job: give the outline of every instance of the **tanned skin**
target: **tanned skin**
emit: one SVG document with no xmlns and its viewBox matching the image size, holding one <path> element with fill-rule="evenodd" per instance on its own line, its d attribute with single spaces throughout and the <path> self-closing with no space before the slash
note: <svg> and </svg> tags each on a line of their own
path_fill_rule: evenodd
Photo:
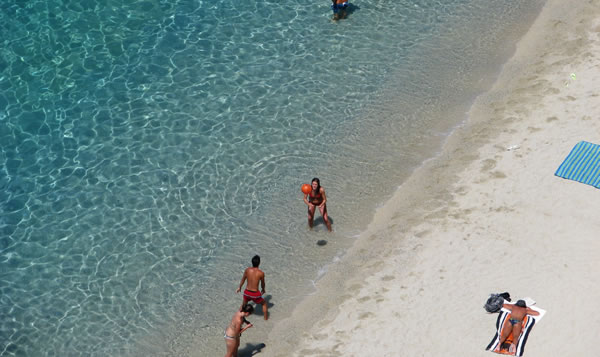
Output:
<svg viewBox="0 0 600 357">
<path fill-rule="evenodd" d="M 521 332 L 522 326 L 522 322 L 526 315 L 538 316 L 539 312 L 527 307 L 521 307 L 516 305 L 510 304 L 503 304 L 503 307 L 511 311 L 510 319 L 514 319 L 522 321 L 521 323 L 517 323 L 512 325 L 512 329 L 506 327 L 502 332 L 501 338 L 496 351 L 499 351 L 502 345 L 506 340 L 512 331 L 513 339 L 517 340 Z M 516 350 L 516 346 L 513 340 L 508 352 L 514 353 Z"/>
<path fill-rule="evenodd" d="M 312 195 L 315 196 L 319 193 L 321 194 L 321 198 L 311 198 L 310 194 L 306 194 L 304 198 L 305 203 L 308 207 L 308 224 L 310 229 L 312 229 L 314 220 L 315 208 L 318 207 L 327 227 L 328 231 L 332 231 L 331 223 L 328 218 L 327 211 L 326 202 L 327 200 L 324 188 L 319 186 L 318 182 L 314 181 L 311 183 L 312 191 Z"/>
<path fill-rule="evenodd" d="M 253 326 L 250 322 L 245 319 L 251 312 L 237 311 L 234 315 L 229 325 L 225 330 L 225 335 L 232 338 L 225 338 L 226 345 L 227 351 L 225 357 L 237 357 L 238 350 L 240 343 L 240 337 L 243 332 L 247 329 Z M 246 326 L 242 328 L 242 324 L 246 324 Z"/>
<path fill-rule="evenodd" d="M 257 292 L 259 283 L 260 282 L 261 286 L 261 290 L 263 297 L 266 292 L 265 285 L 265 276 L 264 272 L 257 267 L 250 267 L 245 270 L 239 286 L 236 293 L 240 292 L 245 282 L 247 282 L 246 288 L 247 290 Z M 268 308 L 266 300 L 262 305 L 262 308 L 264 316 L 264 320 L 268 320 Z M 246 301 L 241 305 L 243 306 Z"/>
</svg>

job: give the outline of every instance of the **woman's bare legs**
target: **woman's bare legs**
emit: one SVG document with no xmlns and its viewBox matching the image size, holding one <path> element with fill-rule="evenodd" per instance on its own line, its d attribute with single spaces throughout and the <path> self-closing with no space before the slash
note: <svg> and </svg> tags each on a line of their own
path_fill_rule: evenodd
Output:
<svg viewBox="0 0 600 357">
<path fill-rule="evenodd" d="M 313 228 L 313 224 L 315 211 L 315 206 L 311 204 L 309 205 L 308 206 L 308 225 L 311 230 Z"/>
<path fill-rule="evenodd" d="M 320 205 L 319 208 L 320 212 L 324 220 L 326 225 L 329 232 L 333 231 L 332 230 L 330 222 L 328 218 L 326 204 L 321 207 Z M 313 210 L 313 214 L 314 216 L 314 212 Z"/>
<path fill-rule="evenodd" d="M 226 345 L 227 351 L 225 357 L 237 357 L 237 352 L 239 345 L 240 341 L 239 338 L 235 339 L 233 339 L 225 338 Z"/>
</svg>

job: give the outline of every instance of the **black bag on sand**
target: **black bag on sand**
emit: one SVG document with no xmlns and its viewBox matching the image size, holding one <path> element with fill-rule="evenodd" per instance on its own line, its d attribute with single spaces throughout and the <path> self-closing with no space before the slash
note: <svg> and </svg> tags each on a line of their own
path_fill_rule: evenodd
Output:
<svg viewBox="0 0 600 357">
<path fill-rule="evenodd" d="M 507 291 L 503 293 L 499 294 L 490 294 L 490 296 L 487 300 L 484 306 L 484 309 L 489 313 L 494 313 L 499 311 L 502 307 L 505 300 L 511 302 L 510 295 Z"/>
</svg>

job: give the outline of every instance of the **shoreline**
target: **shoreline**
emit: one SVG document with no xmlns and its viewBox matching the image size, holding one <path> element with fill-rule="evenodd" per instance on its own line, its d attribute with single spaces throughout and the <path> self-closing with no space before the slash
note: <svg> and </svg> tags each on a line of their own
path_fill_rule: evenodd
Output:
<svg viewBox="0 0 600 357">
<path fill-rule="evenodd" d="M 596 201 L 583 218 L 567 212 L 575 211 L 585 198 L 597 192 L 596 188 L 554 177 L 554 171 L 579 139 L 600 143 L 600 128 L 593 118 L 600 114 L 599 100 L 593 92 L 593 83 L 600 78 L 589 63 L 600 64 L 590 46 L 600 49 L 597 40 L 600 24 L 592 22 L 600 2 L 593 0 L 585 4 L 570 5 L 551 0 L 545 6 L 526 34 L 518 41 L 515 53 L 504 65 L 492 89 L 478 97 L 469 112 L 467 122 L 452 132 L 438 156 L 423 163 L 384 206 L 378 209 L 371 224 L 340 261 L 329 266 L 328 272 L 316 282 L 318 292 L 301 302 L 290 316 L 274 327 L 261 354 L 267 356 L 391 355 L 400 349 L 407 354 L 441 355 L 455 352 L 470 355 L 485 355 L 484 349 L 493 333 L 493 319 L 480 308 L 490 292 L 510 291 L 513 298 L 532 296 L 549 314 L 536 330 L 528 348 L 528 355 L 548 355 L 549 351 L 583 355 L 592 345 L 580 346 L 579 353 L 570 346 L 547 342 L 553 323 L 568 314 L 560 304 L 570 299 L 558 286 L 562 282 L 578 292 L 578 276 L 594 278 L 577 266 L 600 267 L 591 260 L 572 266 L 580 251 L 568 249 L 570 230 L 578 233 L 578 240 L 592 252 L 600 252 L 600 244 L 588 241 L 595 231 L 592 213 L 600 208 Z M 534 256 L 523 264 L 531 274 L 519 273 L 507 277 L 492 263 L 497 260 L 509 267 L 516 242 Z M 469 316 L 475 332 L 471 341 L 455 344 L 456 339 L 464 339 L 456 325 L 457 316 Z M 549 243 L 545 238 L 554 233 L 548 229 L 559 217 L 575 226 L 554 232 L 559 236 Z M 571 254 L 552 269 L 547 269 L 547 257 L 557 258 L 565 249 Z M 438 320 L 423 324 L 423 317 L 417 311 L 436 314 Z M 565 340 L 577 333 L 572 329 L 556 340 Z M 583 331 L 595 331 L 599 325 L 597 321 Z M 577 73 L 577 80 L 570 80 L 569 73 Z M 556 274 L 560 282 L 549 283 Z M 590 292 L 597 298 L 600 294 L 596 289 Z M 554 206 L 565 201 L 565 207 Z"/>
</svg>

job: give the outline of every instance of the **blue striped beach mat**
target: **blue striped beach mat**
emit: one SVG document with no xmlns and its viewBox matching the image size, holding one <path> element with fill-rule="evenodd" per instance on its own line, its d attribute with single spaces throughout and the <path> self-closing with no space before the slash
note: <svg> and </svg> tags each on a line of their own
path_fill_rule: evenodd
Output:
<svg viewBox="0 0 600 357">
<path fill-rule="evenodd" d="M 587 184 L 600 189 L 600 145 L 590 143 L 585 141 L 581 141 L 574 147 L 555 173 L 555 175 L 563 178 L 572 180 Z"/>
</svg>

